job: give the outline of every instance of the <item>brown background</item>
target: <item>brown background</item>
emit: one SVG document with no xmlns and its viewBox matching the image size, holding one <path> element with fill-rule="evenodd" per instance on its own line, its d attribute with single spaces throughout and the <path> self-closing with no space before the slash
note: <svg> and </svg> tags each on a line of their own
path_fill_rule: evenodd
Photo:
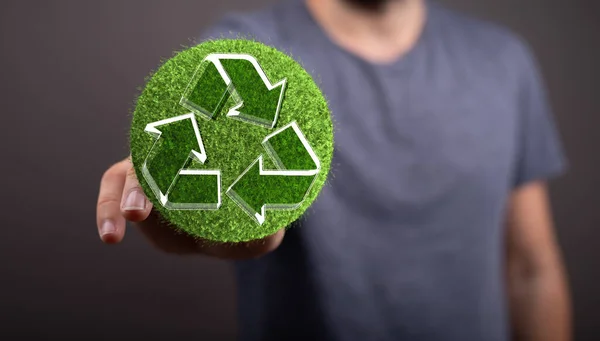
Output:
<svg viewBox="0 0 600 341">
<path fill-rule="evenodd" d="M 160 254 L 149 245 L 131 228 L 123 245 L 109 247 L 99 243 L 95 225 L 95 204 L 99 178 L 108 165 L 127 155 L 127 134 L 133 100 L 149 71 L 213 22 L 227 10 L 249 10 L 273 1 L 265 0 L 176 1 L 172 0 L 104 1 L 15 1 L 0 1 L 0 151 L 2 233 L 0 237 L 0 339 L 78 339 L 82 340 L 167 339 L 227 340 L 235 337 L 235 300 L 232 274 L 228 263 L 200 258 L 182 258 Z M 551 185 L 559 238 L 565 253 L 575 301 L 577 340 L 600 340 L 600 242 L 600 205 L 597 198 L 600 185 L 600 134 L 596 134 L 600 123 L 600 66 L 600 4 L 593 0 L 445 0 L 449 4 L 509 26 L 526 37 L 535 50 L 543 70 L 571 164 L 571 172 Z"/>
</svg>

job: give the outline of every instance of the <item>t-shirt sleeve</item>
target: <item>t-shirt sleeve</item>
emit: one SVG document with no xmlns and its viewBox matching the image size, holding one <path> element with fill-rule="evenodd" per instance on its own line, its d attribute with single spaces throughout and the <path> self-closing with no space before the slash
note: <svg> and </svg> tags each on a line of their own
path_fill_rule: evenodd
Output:
<svg viewBox="0 0 600 341">
<path fill-rule="evenodd" d="M 513 182 L 513 188 L 519 187 L 530 182 L 540 180 L 547 180 L 562 174 L 566 170 L 567 164 L 559 134 L 552 113 L 543 80 L 534 56 L 527 44 L 521 42 L 518 46 L 517 50 L 519 70 L 518 76 L 519 80 L 518 93 L 518 131 L 517 152 Z"/>
</svg>

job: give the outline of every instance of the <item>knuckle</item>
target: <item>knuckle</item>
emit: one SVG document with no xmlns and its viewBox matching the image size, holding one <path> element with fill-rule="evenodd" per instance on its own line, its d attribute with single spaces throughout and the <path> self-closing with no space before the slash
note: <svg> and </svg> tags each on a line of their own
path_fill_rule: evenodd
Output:
<svg viewBox="0 0 600 341">
<path fill-rule="evenodd" d="M 99 206 L 97 207 L 101 207 L 113 205 L 119 206 L 120 204 L 120 198 L 118 198 L 108 195 L 110 196 L 105 196 L 99 197 L 97 205 Z"/>
</svg>

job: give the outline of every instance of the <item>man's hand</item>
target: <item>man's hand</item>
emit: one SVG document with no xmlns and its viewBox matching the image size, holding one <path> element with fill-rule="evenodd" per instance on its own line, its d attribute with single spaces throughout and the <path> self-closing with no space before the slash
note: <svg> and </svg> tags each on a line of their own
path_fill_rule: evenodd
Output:
<svg viewBox="0 0 600 341">
<path fill-rule="evenodd" d="M 186 234 L 180 233 L 172 227 L 163 223 L 157 213 L 152 210 L 152 204 L 145 196 L 139 184 L 134 170 L 129 158 L 115 164 L 104 173 L 101 181 L 97 207 L 97 225 L 100 238 L 104 243 L 113 244 L 121 242 L 124 236 L 126 227 L 126 221 L 134 222 L 136 227 L 147 237 L 154 246 L 166 252 L 181 254 L 204 254 L 220 258 L 231 259 L 241 259 L 258 257 L 276 249 L 280 244 L 284 235 L 284 229 L 262 240 L 247 243 L 231 244 L 217 244 L 196 239 Z"/>
</svg>

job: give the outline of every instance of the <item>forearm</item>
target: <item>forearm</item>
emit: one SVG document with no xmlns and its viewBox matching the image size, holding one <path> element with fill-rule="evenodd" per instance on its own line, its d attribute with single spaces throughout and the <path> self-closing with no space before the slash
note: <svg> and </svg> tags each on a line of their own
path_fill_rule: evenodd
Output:
<svg viewBox="0 0 600 341">
<path fill-rule="evenodd" d="M 509 274 L 509 290 L 513 336 L 516 341 L 571 341 L 571 312 L 570 303 L 564 271 L 561 265 L 555 265 L 543 270 L 536 271 L 526 270 L 512 270 Z"/>
<path fill-rule="evenodd" d="M 507 250 L 507 270 L 513 335 L 517 341 L 571 341 L 571 311 L 565 271 L 559 246 L 555 237 L 546 187 L 544 183 L 538 182 L 521 187 L 513 192 L 508 207 Z"/>
</svg>

